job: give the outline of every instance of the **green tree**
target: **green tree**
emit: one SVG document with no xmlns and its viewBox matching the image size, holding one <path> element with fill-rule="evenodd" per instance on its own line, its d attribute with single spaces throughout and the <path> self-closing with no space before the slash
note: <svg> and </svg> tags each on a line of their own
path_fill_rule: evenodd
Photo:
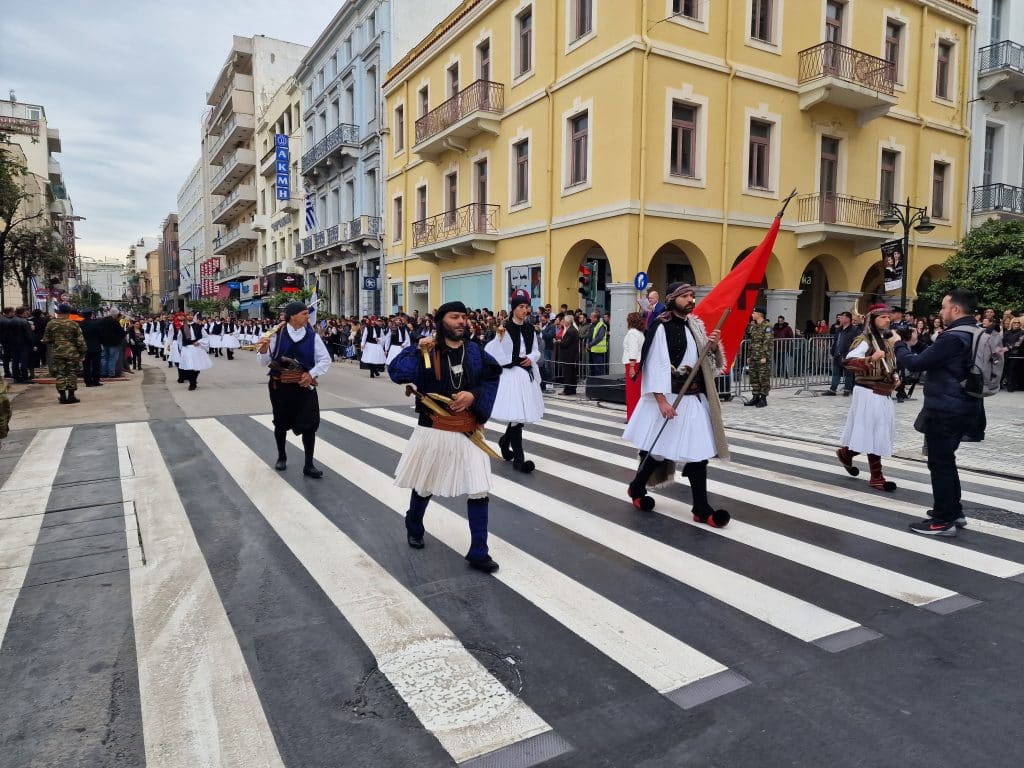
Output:
<svg viewBox="0 0 1024 768">
<path fill-rule="evenodd" d="M 303 288 L 296 292 L 289 292 L 279 291 L 264 300 L 272 314 L 276 316 L 277 312 L 290 302 L 295 301 L 307 302 L 312 294 L 312 289 L 308 288 Z M 325 298 L 322 294 L 317 298 Z"/>
<path fill-rule="evenodd" d="M 219 298 L 202 298 L 188 301 L 189 311 L 198 312 L 205 316 L 218 316 L 224 310 L 229 308 L 230 302 L 227 300 Z"/>
<path fill-rule="evenodd" d="M 7 135 L 0 133 L 0 281 L 6 280 L 9 274 L 8 262 L 12 245 L 11 240 L 20 227 L 27 225 L 37 227 L 44 222 L 47 212 L 44 204 L 45 200 L 39 193 L 31 191 L 26 185 L 28 172 L 26 167 L 16 159 L 12 152 L 6 148 L 7 142 Z M 3 291 L 0 289 L 0 307 L 3 307 Z M 26 294 L 26 289 L 23 284 L 21 293 Z"/>
<path fill-rule="evenodd" d="M 81 283 L 73 291 L 75 297 L 75 303 L 78 308 L 99 308 L 103 302 L 101 295 L 88 283 Z"/>
<path fill-rule="evenodd" d="M 3 280 L 14 280 L 20 287 L 23 304 L 30 305 L 31 277 L 35 275 L 41 287 L 48 287 L 51 279 L 61 276 L 66 266 L 67 251 L 64 244 L 47 225 L 33 227 L 23 226 L 6 234 L 6 254 L 3 261 Z"/>
<path fill-rule="evenodd" d="M 978 295 L 981 306 L 1019 311 L 1024 308 L 1024 222 L 991 220 L 969 232 L 961 242 L 959 250 L 942 264 L 948 274 L 934 282 L 920 294 L 914 309 L 920 314 L 926 308 L 931 311 L 940 306 L 943 296 L 955 288 L 971 290 Z"/>
</svg>

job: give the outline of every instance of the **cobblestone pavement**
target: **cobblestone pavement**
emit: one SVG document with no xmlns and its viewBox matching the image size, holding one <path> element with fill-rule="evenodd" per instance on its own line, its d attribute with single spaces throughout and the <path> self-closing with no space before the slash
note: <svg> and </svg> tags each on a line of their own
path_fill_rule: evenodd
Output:
<svg viewBox="0 0 1024 768">
<path fill-rule="evenodd" d="M 769 406 L 765 408 L 744 407 L 739 397 L 723 404 L 723 416 L 727 428 L 836 446 L 842 432 L 850 402 L 850 397 L 820 395 L 828 389 L 823 387 L 819 390 L 798 394 L 795 389 L 772 391 L 768 398 Z M 965 468 L 999 473 L 1015 477 L 1024 477 L 1024 392 L 1008 393 L 1004 391 L 985 400 L 988 425 L 985 442 L 962 444 L 957 454 L 958 465 Z M 902 458 L 924 461 L 922 453 L 923 436 L 912 428 L 923 402 L 923 395 L 919 390 L 910 401 L 896 404 L 897 424 L 896 455 Z M 599 407 L 620 410 L 621 406 L 604 403 Z"/>
</svg>

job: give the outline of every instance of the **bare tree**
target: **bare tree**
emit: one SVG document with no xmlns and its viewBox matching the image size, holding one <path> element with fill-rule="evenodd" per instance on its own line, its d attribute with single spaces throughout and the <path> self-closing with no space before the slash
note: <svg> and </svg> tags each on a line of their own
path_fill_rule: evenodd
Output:
<svg viewBox="0 0 1024 768">
<path fill-rule="evenodd" d="M 0 134 L 0 308 L 3 308 L 3 298 L 2 281 L 12 272 L 8 263 L 12 239 L 19 228 L 31 224 L 37 227 L 47 222 L 48 214 L 41 191 L 33 191 L 28 184 L 28 170 L 6 147 L 8 143 L 6 134 Z M 27 289 L 23 286 L 22 290 L 23 296 Z"/>
<path fill-rule="evenodd" d="M 23 305 L 31 306 L 31 278 L 34 274 L 40 280 L 40 286 L 50 287 L 50 279 L 61 275 L 66 265 L 67 251 L 65 245 L 48 225 L 32 227 L 22 226 L 7 235 L 7 254 L 4 261 L 3 280 L 12 279 L 20 286 Z"/>
</svg>

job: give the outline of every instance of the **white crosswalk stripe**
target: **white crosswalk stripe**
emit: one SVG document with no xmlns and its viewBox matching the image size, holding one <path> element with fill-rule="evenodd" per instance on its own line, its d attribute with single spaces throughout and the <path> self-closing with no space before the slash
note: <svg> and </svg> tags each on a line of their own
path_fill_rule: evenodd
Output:
<svg viewBox="0 0 1024 768">
<path fill-rule="evenodd" d="M 572 505 L 553 500 L 538 492 L 495 476 L 492 493 L 565 528 L 669 576 L 765 623 L 802 640 L 830 645 L 830 637 L 862 629 L 858 623 L 729 570 L 602 519 Z M 333 413 L 325 415 L 327 419 L 354 427 L 363 435 L 400 452 L 405 441 L 377 428 L 355 423 L 347 417 Z M 412 426 L 416 419 L 390 411 L 374 409 L 368 411 Z"/>
<path fill-rule="evenodd" d="M 282 768 L 295 760 L 278 717 L 293 699 L 269 697 L 256 616 L 235 616 L 251 595 L 224 592 L 237 576 L 302 574 L 291 589 L 312 590 L 339 624 L 324 632 L 349 632 L 332 651 L 352 659 L 357 678 L 322 681 L 346 712 L 365 676 L 379 670 L 391 697 L 409 709 L 417 737 L 464 768 L 526 767 L 574 749 L 548 698 L 548 680 L 533 678 L 528 689 L 516 691 L 485 665 L 453 611 L 478 609 L 448 569 L 451 553 L 463 554 L 470 538 L 460 499 L 433 499 L 427 517 L 428 548 L 421 554 L 406 549 L 402 521 L 410 495 L 393 484 L 393 471 L 416 420 L 410 409 L 368 408 L 323 412 L 315 459 L 328 473 L 307 497 L 301 474 L 275 472 L 267 459 L 272 421 L 268 415 L 177 422 L 176 431 L 143 423 L 118 424 L 110 458 L 119 474 L 128 556 L 135 671 L 147 765 Z M 923 509 L 907 499 L 928 496 L 927 469 L 914 462 L 893 459 L 903 497 L 879 494 L 841 473 L 824 448 L 773 437 L 745 437 L 732 446 L 737 462 L 712 462 L 708 490 L 728 508 L 729 500 L 758 515 L 736 514 L 727 529 L 714 529 L 693 521 L 688 505 L 669 490 L 657 492 L 654 516 L 633 511 L 622 479 L 636 469 L 636 451 L 621 440 L 621 413 L 562 401 L 550 403 L 545 420 L 523 431 L 536 474 L 521 475 L 496 466 L 491 495 L 510 514 L 494 520 L 489 546 L 502 567 L 492 578 L 467 570 L 469 588 L 486 594 L 488 610 L 509 610 L 550 628 L 521 650 L 524 661 L 559 652 L 551 637 L 588 652 L 587 663 L 566 671 L 566 680 L 616 675 L 660 707 L 713 707 L 722 695 L 741 697 L 778 681 L 720 638 L 744 637 L 761 661 L 774 653 L 805 654 L 801 669 L 815 675 L 833 654 L 872 640 L 871 647 L 906 641 L 888 628 L 902 614 L 942 623 L 951 612 L 1000 599 L 1007 578 L 1024 582 L 1024 529 L 973 518 L 960 540 L 943 541 L 912 535 L 904 524 Z M 33 558 L 44 517 L 62 492 L 58 473 L 74 429 L 39 430 L 0 490 L 0 644 L 20 614 L 16 606 L 40 557 Z M 204 529 L 200 519 L 210 511 L 202 494 L 190 496 L 165 451 L 185 433 L 195 438 L 194 454 L 225 478 L 223 498 L 238 498 L 237 514 L 270 546 L 210 549 L 219 528 Z M 974 489 L 964 498 L 1021 514 L 1024 483 L 1002 478 L 988 496 Z M 685 605 L 700 611 L 700 627 L 661 615 Z M 290 558 L 280 572 L 246 558 Z M 225 569 L 210 552 L 241 559 L 237 570 Z M 635 589 L 654 591 L 649 601 L 622 596 Z M 814 478 L 819 470 L 837 475 L 835 485 Z M 871 511 L 867 520 L 849 513 L 855 505 Z M 332 511 L 324 500 L 337 497 L 345 508 Z M 505 425 L 490 424 L 487 436 L 495 438 Z M 581 552 L 593 561 L 580 568 Z"/>
</svg>

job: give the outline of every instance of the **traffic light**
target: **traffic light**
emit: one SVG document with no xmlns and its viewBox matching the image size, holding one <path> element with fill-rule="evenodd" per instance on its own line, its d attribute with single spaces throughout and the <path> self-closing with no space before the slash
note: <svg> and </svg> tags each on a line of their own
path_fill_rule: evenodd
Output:
<svg viewBox="0 0 1024 768">
<path fill-rule="evenodd" d="M 578 293 L 582 296 L 586 297 L 589 293 L 590 279 L 591 271 L 586 266 L 580 265 L 578 272 L 578 284 L 579 282 Z"/>
</svg>

